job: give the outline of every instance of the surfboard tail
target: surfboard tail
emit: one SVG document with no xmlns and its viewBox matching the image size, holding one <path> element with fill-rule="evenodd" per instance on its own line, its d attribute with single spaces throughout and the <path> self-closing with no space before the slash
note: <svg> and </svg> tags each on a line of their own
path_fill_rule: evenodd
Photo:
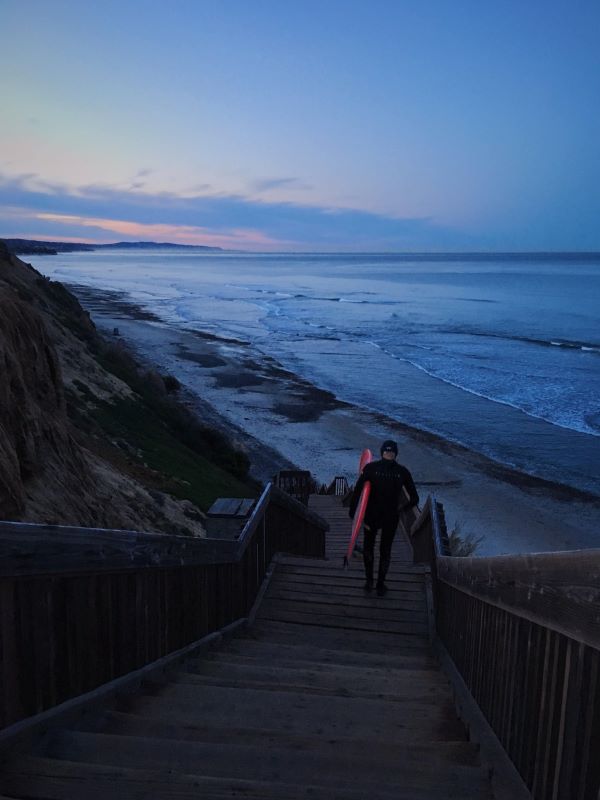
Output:
<svg viewBox="0 0 600 800">
<path fill-rule="evenodd" d="M 364 486 L 357 506 L 352 528 L 351 535 L 346 554 L 344 558 L 344 567 L 347 567 L 351 558 L 365 514 L 370 492 L 370 484 L 368 481 Z M 359 477 L 366 465 L 372 461 L 372 453 L 368 448 L 362 452 L 359 464 Z"/>
</svg>

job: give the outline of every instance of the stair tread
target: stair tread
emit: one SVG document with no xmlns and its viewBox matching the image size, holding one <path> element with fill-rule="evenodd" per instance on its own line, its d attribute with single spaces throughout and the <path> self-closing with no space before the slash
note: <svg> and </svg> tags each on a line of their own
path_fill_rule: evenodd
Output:
<svg viewBox="0 0 600 800">
<path fill-rule="evenodd" d="M 450 686 L 441 676 L 435 673 L 422 675 L 412 672 L 409 679 L 400 682 L 396 676 L 386 676 L 379 671 L 362 672 L 351 668 L 337 667 L 330 669 L 303 669 L 275 666 L 204 662 L 175 674 L 171 679 L 177 682 L 230 683 L 247 686 L 253 685 L 277 688 L 284 687 L 289 690 L 309 691 L 313 693 L 344 693 L 348 696 L 384 696 L 389 699 L 400 700 L 416 698 L 435 702 L 451 698 Z"/>
<path fill-rule="evenodd" d="M 268 620 L 297 623 L 308 627 L 317 626 L 346 630 L 388 634 L 426 637 L 428 630 L 426 621 L 410 620 L 385 620 L 374 618 L 367 618 L 356 616 L 346 616 L 330 613 L 315 613 L 309 605 L 299 608 L 289 608 L 284 604 L 274 603 L 265 598 L 260 607 L 257 617 L 259 621 Z"/>
<path fill-rule="evenodd" d="M 431 670 L 440 671 L 439 665 L 425 648 L 413 648 L 404 653 L 392 655 L 378 652 L 339 649 L 289 641 L 281 642 L 273 642 L 261 639 L 235 638 L 220 650 L 212 652 L 209 658 L 222 656 L 226 659 L 230 655 L 250 659 L 268 659 L 285 662 L 307 661 L 325 665 L 338 664 L 360 668 L 372 668 L 401 671 L 407 669 Z"/>
<path fill-rule="evenodd" d="M 295 694 L 307 694 L 324 697 L 344 697 L 350 699 L 380 699 L 397 703 L 413 702 L 435 704 L 451 700 L 449 690 L 429 686 L 425 687 L 421 686 L 402 692 L 376 687 L 375 690 L 357 689 L 343 685 L 322 687 L 298 682 L 280 682 L 247 678 L 219 676 L 207 676 L 187 673 L 172 679 L 171 683 L 182 685 L 199 686 L 215 686 L 234 689 L 256 689 L 266 691 L 283 691 Z"/>
<path fill-rule="evenodd" d="M 274 783 L 227 778 L 218 778 L 160 770 L 139 769 L 90 764 L 38 757 L 25 757 L 11 763 L 7 768 L 4 780 L 8 791 L 12 785 L 17 795 L 48 800 L 103 800 L 115 796 L 122 800 L 140 800 L 145 797 L 160 800 L 198 800 L 199 796 L 206 800 L 223 800 L 234 797 L 242 797 L 252 800 L 283 800 L 364 800 L 364 791 L 360 789 L 301 785 L 285 781 Z M 455 792 L 452 787 L 394 788 L 390 791 L 382 790 L 370 795 L 380 800 L 482 800 L 490 797 L 487 786 L 478 787 L 461 787 Z"/>
<path fill-rule="evenodd" d="M 425 607 L 404 609 L 393 606 L 375 598 L 369 603 L 363 602 L 350 605 L 342 602 L 326 602 L 324 598 L 310 599 L 305 595 L 283 597 L 278 592 L 268 591 L 260 607 L 268 607 L 272 605 L 281 610 L 306 611 L 314 615 L 335 615 L 341 618 L 356 620 L 365 620 L 371 623 L 378 622 L 400 623 L 407 622 L 427 623 L 427 616 Z"/>
<path fill-rule="evenodd" d="M 142 736 L 123 736 L 104 732 L 64 731 L 52 740 L 47 756 L 90 764 L 107 764 L 119 767 L 165 769 L 220 778 L 233 777 L 269 782 L 283 781 L 285 775 L 293 775 L 296 782 L 323 785 L 347 785 L 371 787 L 375 784 L 391 786 L 401 780 L 403 785 L 430 785 L 442 780 L 446 786 L 460 786 L 470 782 L 485 781 L 477 766 L 451 763 L 433 758 L 431 762 L 424 761 L 422 749 L 398 748 L 395 759 L 383 758 L 378 748 L 363 748 L 362 752 L 349 754 L 342 746 L 326 750 L 300 750 L 273 745 L 268 748 L 254 744 L 195 742 L 151 738 Z"/>
<path fill-rule="evenodd" d="M 399 610 L 406 611 L 426 612 L 425 594 L 419 593 L 411 596 L 398 592 L 386 596 L 383 601 L 378 599 L 375 593 L 368 595 L 363 591 L 350 593 L 345 589 L 334 587 L 323 588 L 321 585 L 317 591 L 312 584 L 302 584 L 273 579 L 270 583 L 267 595 L 271 598 L 276 598 L 282 600 L 297 600 L 301 599 L 306 602 L 326 603 L 336 605 L 342 605 L 347 608 L 355 607 L 382 611 L 382 612 Z"/>
<path fill-rule="evenodd" d="M 186 723 L 172 723 L 160 716 L 144 716 L 121 711 L 110 711 L 83 718 L 76 726 L 77 730 L 111 733 L 123 736 L 136 736 L 183 741 L 194 741 L 227 744 L 234 742 L 265 748 L 275 747 L 292 749 L 298 752 L 317 750 L 324 753 L 341 747 L 349 754 L 355 753 L 360 756 L 365 749 L 364 737 L 352 738 L 344 732 L 334 737 L 304 735 L 287 731 L 277 731 L 242 725 L 242 720 L 237 719 L 237 725 L 219 728 L 197 719 Z M 479 747 L 470 741 L 435 740 L 432 758 L 446 762 L 472 765 L 478 763 Z M 425 757 L 432 753 L 432 741 L 413 741 L 409 739 L 401 744 L 402 749 L 410 749 L 413 754 L 421 753 Z M 377 752 L 382 756 L 387 753 L 389 758 L 396 758 L 399 748 L 398 743 L 380 739 L 375 741 Z"/>
<path fill-rule="evenodd" d="M 233 652 L 220 651 L 205 659 L 193 659 L 185 664 L 186 671 L 219 675 L 219 670 L 239 670 L 241 675 L 245 671 L 254 671 L 257 675 L 271 673 L 275 676 L 295 678 L 301 677 L 319 681 L 341 680 L 351 683 L 377 685 L 392 682 L 397 685 L 417 682 L 421 684 L 448 688 L 449 684 L 447 677 L 437 666 L 420 666 L 417 662 L 401 667 L 364 665 L 342 662 L 333 664 L 318 660 L 293 658 L 288 655 L 285 659 L 278 655 L 275 659 L 271 653 L 266 653 L 262 658 L 255 656 L 247 656 Z"/>
<path fill-rule="evenodd" d="M 238 725 L 241 718 L 251 719 L 254 725 L 261 728 L 318 736 L 335 736 L 345 731 L 346 735 L 393 739 L 397 735 L 404 737 L 408 731 L 417 738 L 465 740 L 466 736 L 464 727 L 457 719 L 451 702 L 434 705 L 417 701 L 404 701 L 401 705 L 381 699 L 352 698 L 316 695 L 310 693 L 214 686 L 186 685 L 174 683 L 162 687 L 157 694 L 142 694 L 123 699 L 121 708 L 141 715 L 148 714 L 155 716 L 160 713 L 167 719 L 194 720 L 200 718 L 218 727 Z"/>
</svg>

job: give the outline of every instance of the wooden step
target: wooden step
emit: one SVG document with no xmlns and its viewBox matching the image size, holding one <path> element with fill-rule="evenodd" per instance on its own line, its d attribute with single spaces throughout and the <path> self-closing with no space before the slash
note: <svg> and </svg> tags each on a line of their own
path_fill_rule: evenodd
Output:
<svg viewBox="0 0 600 800">
<path fill-rule="evenodd" d="M 330 592 L 343 593 L 348 596 L 362 597 L 365 578 L 363 573 L 349 573 L 339 576 L 325 576 L 321 577 L 312 573 L 298 573 L 286 574 L 282 572 L 274 572 L 273 581 L 284 581 L 291 589 L 294 584 L 309 587 L 316 592 L 326 593 Z M 424 584 L 414 581 L 398 581 L 386 578 L 386 584 L 389 589 L 386 599 L 390 599 L 402 595 L 412 597 L 424 597 Z"/>
<path fill-rule="evenodd" d="M 155 695 L 139 695 L 124 699 L 120 709 L 141 715 L 162 716 L 167 720 L 195 721 L 199 719 L 216 727 L 238 726 L 241 719 L 250 720 L 255 727 L 273 730 L 281 730 L 308 736 L 337 736 L 343 734 L 353 738 L 382 739 L 390 741 L 466 740 L 466 731 L 457 719 L 452 705 L 448 702 L 438 705 L 409 701 L 400 704 L 378 699 L 349 698 L 317 695 L 309 693 L 213 686 L 193 686 L 173 683 L 164 687 Z"/>
<path fill-rule="evenodd" d="M 382 619 L 375 616 L 370 617 L 355 616 L 314 611 L 309 605 L 305 607 L 298 607 L 299 604 L 290 604 L 275 602 L 265 598 L 261 604 L 257 617 L 260 622 L 264 620 L 293 623 L 309 627 L 316 626 L 394 635 L 399 636 L 415 636 L 425 638 L 428 634 L 428 628 L 426 622 L 415 620 L 407 621 Z"/>
<path fill-rule="evenodd" d="M 269 621 L 258 619 L 245 636 L 268 641 L 273 643 L 304 644 L 319 646 L 334 650 L 342 650 L 357 653 L 374 653 L 392 655 L 410 654 L 415 652 L 430 653 L 429 642 L 425 636 L 410 636 L 402 637 L 392 634 L 384 634 L 367 630 L 355 631 L 316 625 L 291 624 L 276 620 Z"/>
<path fill-rule="evenodd" d="M 233 743 L 257 746 L 263 749 L 274 747 L 279 747 L 300 752 L 316 750 L 324 754 L 342 749 L 349 757 L 362 755 L 365 749 L 365 742 L 363 738 L 354 739 L 343 734 L 335 737 L 314 737 L 282 731 L 272 731 L 252 727 L 250 720 L 247 724 L 220 728 L 205 724 L 201 719 L 184 724 L 170 722 L 159 716 L 143 716 L 120 711 L 111 711 L 98 714 L 88 715 L 79 722 L 76 728 L 82 731 L 111 733 L 116 735 L 187 741 L 209 742 L 213 744 Z M 479 748 L 469 741 L 435 741 L 432 758 L 444 764 L 458 764 L 466 766 L 476 766 L 479 762 Z M 396 759 L 399 743 L 379 740 L 377 744 L 378 755 L 382 758 Z M 420 753 L 425 760 L 432 752 L 431 742 L 417 743 L 409 741 L 403 746 L 410 747 L 413 754 Z"/>
<path fill-rule="evenodd" d="M 394 759 L 382 757 L 378 748 L 363 747 L 362 751 L 350 754 L 341 746 L 324 751 L 315 749 L 301 751 L 273 746 L 266 749 L 260 746 L 231 743 L 194 742 L 76 731 L 65 731 L 53 739 L 46 755 L 53 758 L 138 769 L 162 769 L 190 774 L 198 774 L 218 778 L 234 778 L 271 783 L 283 782 L 286 776 L 293 776 L 295 783 L 324 786 L 342 786 L 372 792 L 380 787 L 392 790 L 400 781 L 404 788 L 413 787 L 422 788 L 434 786 L 441 781 L 447 790 L 466 789 L 474 784 L 483 789 L 486 782 L 479 769 L 468 766 L 443 763 L 432 754 L 429 763 L 423 761 L 424 748 L 399 747 Z"/>
<path fill-rule="evenodd" d="M 301 611 L 305 609 L 316 616 L 325 615 L 329 616 L 334 615 L 342 619 L 361 620 L 376 622 L 403 623 L 418 623 L 425 626 L 427 620 L 426 609 L 402 609 L 391 605 L 374 596 L 370 603 L 362 599 L 360 603 L 348 604 L 338 598 L 336 602 L 323 602 L 314 595 L 312 600 L 305 596 L 300 595 L 286 598 L 281 596 L 278 592 L 270 590 L 266 594 L 262 604 L 276 606 L 282 610 Z"/>
<path fill-rule="evenodd" d="M 343 560 L 334 557 L 320 558 L 306 558 L 288 555 L 279 555 L 276 562 L 278 566 L 305 567 L 312 569 L 318 570 L 342 572 L 346 571 L 343 564 Z M 393 558 L 390 569 L 396 572 L 400 572 L 408 574 L 423 575 L 424 571 L 423 565 L 415 565 L 410 561 L 405 561 Z M 357 558 L 356 562 L 362 571 L 362 558 Z M 375 552 L 376 558 L 378 554 L 377 547 Z"/>
<path fill-rule="evenodd" d="M 286 563 L 278 563 L 276 567 L 276 574 L 286 576 L 290 575 L 315 577 L 327 581 L 355 581 L 362 578 L 364 581 L 364 573 L 362 569 L 345 569 L 323 562 L 312 566 L 305 564 L 296 564 L 290 562 Z M 402 571 L 391 569 L 385 581 L 393 585 L 399 583 L 410 583 L 419 586 L 423 584 L 423 573 L 417 572 Z"/>
<path fill-rule="evenodd" d="M 10 764 L 4 775 L 4 783 L 8 791 L 14 786 L 16 796 L 49 800 L 106 800 L 113 798 L 120 800 L 223 800 L 242 797 L 246 800 L 342 800 L 365 800 L 365 790 L 347 787 L 300 785 L 288 779 L 272 783 L 230 778 L 217 778 L 194 774 L 183 774 L 177 771 L 150 769 L 139 769 L 82 763 L 39 757 L 26 757 Z M 422 789 L 415 787 L 394 787 L 390 790 L 382 789 L 368 795 L 374 800 L 487 800 L 490 791 L 485 783 L 479 789 L 474 786 L 461 787 L 455 792 L 452 787 L 428 786 Z"/>
<path fill-rule="evenodd" d="M 385 652 L 374 652 L 358 650 L 336 649 L 331 641 L 331 647 L 322 647 L 298 641 L 297 637 L 294 641 L 277 642 L 268 640 L 236 637 L 221 649 L 207 654 L 207 659 L 228 659 L 231 655 L 238 659 L 249 659 L 266 661 L 284 666 L 306 661 L 322 665 L 326 668 L 335 664 L 365 668 L 381 668 L 387 671 L 400 670 L 428 670 L 439 671 L 439 665 L 430 654 L 428 648 L 425 644 L 420 648 L 410 648 L 401 653 L 389 654 Z"/>
<path fill-rule="evenodd" d="M 426 614 L 426 605 L 424 593 L 420 591 L 415 593 L 397 592 L 385 596 L 383 600 L 378 597 L 375 592 L 368 594 L 364 591 L 349 593 L 342 587 L 329 587 L 325 592 L 321 587 L 317 591 L 313 584 L 290 583 L 274 578 L 268 588 L 267 595 L 270 599 L 291 600 L 332 604 L 342 604 L 348 608 L 359 608 L 370 610 L 375 609 L 380 612 L 385 613 L 397 610 L 414 611 L 418 613 Z"/>
<path fill-rule="evenodd" d="M 227 667 L 220 664 L 216 670 L 211 670 L 207 667 L 197 672 L 182 672 L 172 676 L 170 683 L 238 688 L 253 688 L 268 691 L 284 691 L 297 693 L 354 698 L 386 699 L 392 702 L 400 702 L 409 701 L 430 703 L 451 702 L 452 696 L 448 686 L 433 685 L 428 680 L 413 680 L 408 684 L 400 685 L 395 681 L 391 680 L 372 683 L 365 681 L 357 686 L 355 680 L 345 680 L 337 675 L 320 675 L 300 670 L 250 669 L 244 666 L 236 669 L 234 665 Z"/>
<path fill-rule="evenodd" d="M 439 670 L 421 669 L 416 665 L 402 669 L 375 667 L 343 663 L 335 664 L 311 661 L 292 660 L 286 661 L 271 658 L 251 659 L 226 651 L 220 651 L 212 658 L 191 660 L 185 664 L 185 670 L 189 673 L 227 677 L 236 675 L 240 677 L 262 676 L 268 680 L 288 682 L 302 680 L 313 686 L 336 686 L 342 683 L 358 687 L 369 687 L 392 688 L 404 692 L 406 687 L 417 684 L 447 689 L 449 683 L 445 675 Z"/>
<path fill-rule="evenodd" d="M 210 674 L 224 674 L 221 670 L 226 670 L 233 667 L 240 670 L 269 670 L 284 676 L 288 671 L 292 674 L 302 673 L 310 676 L 310 680 L 344 680 L 371 686 L 390 681 L 396 686 L 401 686 L 418 681 L 433 685 L 447 687 L 450 683 L 434 662 L 423 667 L 418 659 L 407 661 L 401 666 L 392 666 L 388 664 L 368 663 L 359 660 L 355 663 L 349 663 L 343 658 L 333 660 L 318 659 L 319 652 L 315 656 L 318 660 L 288 657 L 287 650 L 292 650 L 291 656 L 303 647 L 284 647 L 284 653 L 276 645 L 262 653 L 259 648 L 254 656 L 233 651 L 229 649 L 214 652 L 205 658 L 191 659 L 185 662 L 185 669 L 190 672 Z"/>
</svg>

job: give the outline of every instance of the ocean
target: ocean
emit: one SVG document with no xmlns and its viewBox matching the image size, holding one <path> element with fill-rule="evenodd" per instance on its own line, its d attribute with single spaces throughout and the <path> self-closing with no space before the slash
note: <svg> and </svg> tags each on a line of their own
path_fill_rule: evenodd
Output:
<svg viewBox="0 0 600 800">
<path fill-rule="evenodd" d="M 518 256 L 347 254 L 208 254 L 192 250 L 113 250 L 30 257 L 34 267 L 55 280 L 120 292 L 170 325 L 245 341 L 258 355 L 269 355 L 289 369 L 344 400 L 437 435 L 524 472 L 600 495 L 600 256 Z"/>
</svg>

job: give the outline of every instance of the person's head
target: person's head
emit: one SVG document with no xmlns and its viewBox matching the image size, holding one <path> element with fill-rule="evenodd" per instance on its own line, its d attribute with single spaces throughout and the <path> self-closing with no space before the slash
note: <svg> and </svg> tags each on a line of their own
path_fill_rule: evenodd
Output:
<svg viewBox="0 0 600 800">
<path fill-rule="evenodd" d="M 392 460 L 396 458 L 398 453 L 398 447 L 395 441 L 391 440 L 385 440 L 381 446 L 380 452 L 383 459 Z"/>
</svg>

